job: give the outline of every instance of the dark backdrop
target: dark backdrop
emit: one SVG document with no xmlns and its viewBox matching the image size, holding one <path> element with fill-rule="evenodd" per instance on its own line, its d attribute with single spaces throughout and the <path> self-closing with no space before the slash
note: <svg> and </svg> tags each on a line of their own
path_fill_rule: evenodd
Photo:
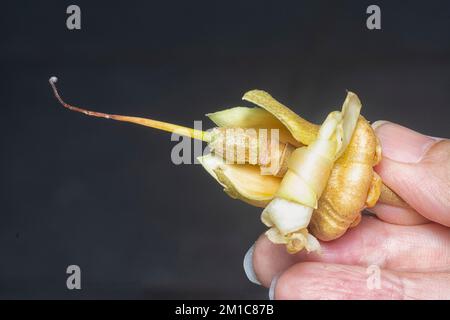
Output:
<svg viewBox="0 0 450 320">
<path fill-rule="evenodd" d="M 170 135 L 141 127 L 85 117 L 62 109 L 52 96 L 47 80 L 52 75 L 60 76 L 60 91 L 68 101 L 104 111 L 157 118 L 187 125 L 209 112 L 241 104 L 240 98 L 245 91 L 255 88 L 265 89 L 307 118 L 319 123 L 331 109 L 341 106 L 347 88 L 357 92 L 364 104 L 363 113 L 369 120 L 388 119 L 434 136 L 449 136 L 450 76 L 450 7 L 447 1 L 375 1 L 382 8 L 382 31 L 370 31 L 365 27 L 367 1 L 219 1 L 20 1 L 1 2 L 1 127 L 0 298 L 266 298 L 266 290 L 247 282 L 242 267 L 242 257 L 264 228 L 258 219 L 261 210 L 228 198 L 200 166 L 174 166 L 170 160 Z M 66 7 L 74 2 L 82 9 L 82 30 L 73 32 L 65 29 Z M 82 271 L 82 291 L 66 290 L 66 266 L 78 264 Z"/>
</svg>

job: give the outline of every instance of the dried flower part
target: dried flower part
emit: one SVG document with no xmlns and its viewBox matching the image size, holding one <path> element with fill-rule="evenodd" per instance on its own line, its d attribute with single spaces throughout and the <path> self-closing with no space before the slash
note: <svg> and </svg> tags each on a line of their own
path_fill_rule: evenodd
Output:
<svg viewBox="0 0 450 320">
<path fill-rule="evenodd" d="M 293 151 L 296 149 L 289 144 L 283 144 L 277 149 L 277 153 L 271 156 L 271 161 L 269 165 L 261 165 L 260 170 L 261 174 L 266 175 L 273 175 L 277 177 L 283 177 L 286 173 L 288 169 L 288 163 Z M 280 159 L 275 160 L 277 156 Z"/>
<path fill-rule="evenodd" d="M 224 159 L 226 163 L 233 164 L 246 164 L 259 165 L 261 170 L 261 174 L 266 175 L 283 176 L 287 169 L 287 162 L 294 147 L 288 143 L 280 142 L 278 129 L 230 128 L 215 128 L 210 134 L 211 138 L 209 145 L 211 152 Z"/>
<path fill-rule="evenodd" d="M 271 107 L 266 105 L 266 109 L 241 107 L 237 107 L 216 112 L 207 115 L 219 126 L 234 128 L 238 127 L 243 128 L 276 128 L 280 130 L 280 142 L 286 142 L 285 151 L 281 153 L 280 160 L 275 162 L 281 166 L 276 170 L 268 170 L 264 164 L 259 163 L 262 174 L 272 174 L 281 177 L 287 172 L 287 167 L 289 158 L 295 146 L 300 146 L 303 144 L 294 139 L 291 133 L 279 119 L 265 110 L 276 110 L 277 108 Z M 385 185 L 381 183 L 379 198 L 372 198 L 372 201 L 376 201 L 400 207 L 407 207 L 408 205 L 396 194 Z M 260 90 L 254 90 L 252 95 L 263 92 L 265 99 L 253 99 L 259 102 L 269 100 L 271 104 L 275 105 L 279 108 L 283 105 L 272 98 L 267 98 L 267 94 Z M 381 159 L 381 145 L 377 143 L 374 163 L 377 164 Z M 315 139 L 319 130 L 319 126 L 309 123 L 308 127 L 316 126 L 312 132 Z M 284 111 L 283 114 L 292 114 L 292 111 Z M 302 119 L 299 125 L 300 127 L 304 123 Z M 291 143 L 293 139 L 296 143 Z M 290 128 L 295 128 L 295 125 Z"/>
<path fill-rule="evenodd" d="M 299 232 L 308 227 L 314 208 L 317 208 L 317 202 L 327 184 L 334 162 L 347 147 L 349 143 L 359 117 L 361 106 L 359 99 L 353 93 L 349 92 L 345 101 L 341 112 L 334 112 L 330 113 L 320 128 L 317 139 L 307 146 L 296 149 L 291 156 L 288 163 L 288 170 L 281 182 L 274 199 L 264 210 L 261 216 L 263 223 L 270 227 L 274 226 L 287 242 L 287 250 L 292 253 L 300 250 L 307 245 L 305 237 L 300 237 Z"/>
<path fill-rule="evenodd" d="M 226 156 L 226 151 L 230 149 L 235 150 L 242 150 L 242 141 L 244 141 L 244 145 L 248 146 L 248 150 L 244 154 L 246 163 L 254 164 L 258 164 L 263 175 L 272 175 L 281 177 L 286 173 L 288 160 L 293 150 L 302 144 L 293 137 L 292 134 L 278 118 L 274 115 L 262 108 L 236 107 L 208 114 L 206 115 L 219 127 L 214 129 L 211 133 L 212 138 L 209 145 L 213 152 L 222 157 Z M 248 134 L 244 131 L 243 137 L 236 139 L 241 142 L 236 147 L 234 138 L 227 140 L 225 137 L 227 130 L 231 128 L 240 130 L 245 129 L 256 130 L 258 134 Z M 273 148 L 271 137 L 274 129 L 278 130 L 277 137 L 279 141 L 277 148 Z M 260 139 L 260 129 L 265 129 L 267 139 Z M 255 163 L 255 155 L 260 155 Z M 258 136 L 259 141 L 255 140 L 254 136 Z"/>
<path fill-rule="evenodd" d="M 206 132 L 152 119 L 103 113 L 82 108 L 65 103 L 60 96 L 56 87 L 56 76 L 49 79 L 55 96 L 65 108 L 91 116 L 132 123 L 179 134 L 208 142 L 215 153 L 199 158 L 204 168 L 224 187 L 224 191 L 231 196 L 258 207 L 265 207 L 260 219 L 270 228 L 266 233 L 269 239 L 275 243 L 285 244 L 288 252 L 294 253 L 304 248 L 308 251 L 317 251 L 321 247 L 315 236 L 324 241 L 338 238 L 349 228 L 356 226 L 361 219 L 360 210 L 372 206 L 378 201 L 401 207 L 408 206 L 400 197 L 382 183 L 381 179 L 372 169 L 381 159 L 381 147 L 370 125 L 363 117 L 359 117 L 360 105 L 358 97 L 352 93 L 348 93 L 341 112 L 332 112 L 321 127 L 305 120 L 264 91 L 254 90 L 247 92 L 243 98 L 262 108 L 236 107 L 207 115 L 220 127 L 210 132 Z M 226 141 L 227 129 L 278 129 L 280 140 L 270 139 L 270 148 L 260 143 L 265 139 L 252 137 L 244 132 L 234 136 L 230 141 Z M 227 160 L 227 154 L 239 149 L 244 152 L 242 159 L 232 154 Z"/>
<path fill-rule="evenodd" d="M 367 205 L 366 201 L 371 193 L 371 203 L 368 205 L 373 205 L 380 193 L 380 187 L 381 181 L 374 174 L 373 167 L 377 160 L 377 148 L 378 142 L 373 130 L 368 122 L 361 116 L 358 121 L 355 131 L 349 145 L 343 154 L 335 163 L 329 179 L 324 191 L 319 201 L 318 208 L 314 211 L 309 228 L 314 235 L 321 240 L 327 241 L 335 239 L 341 236 L 356 220 L 360 219 L 360 213 Z"/>
<path fill-rule="evenodd" d="M 276 227 L 280 234 L 284 236 L 307 227 L 310 221 L 313 212 L 312 208 L 281 198 L 275 197 L 267 206 L 263 211 L 261 215 L 261 221 L 268 227 Z"/>
<path fill-rule="evenodd" d="M 334 177 L 340 170 L 340 165 L 329 174 L 329 161 L 335 160 L 330 157 L 323 157 L 318 161 L 307 158 L 304 147 L 286 153 L 286 157 L 282 157 L 278 163 L 282 164 L 282 170 L 277 171 L 282 175 L 286 172 L 284 180 L 291 181 L 286 185 L 296 186 L 287 190 L 287 198 L 292 200 L 301 197 L 305 204 L 313 205 L 318 201 L 316 196 L 320 190 L 324 190 L 318 202 L 318 207 L 314 212 L 310 230 L 314 234 L 323 240 L 333 239 L 343 234 L 349 227 L 357 225 L 360 220 L 360 211 L 375 204 L 380 197 L 388 196 L 387 201 L 398 204 L 398 197 L 386 187 L 382 183 L 381 179 L 373 171 L 372 167 L 381 160 L 381 149 L 377 139 L 370 130 L 370 126 L 364 118 L 353 115 L 344 122 L 348 126 L 355 126 L 357 121 L 364 121 L 365 125 L 357 125 L 355 131 L 369 141 L 371 137 L 376 140 L 372 143 L 366 144 L 360 152 L 364 154 L 366 149 L 374 150 L 370 155 L 362 156 L 356 154 L 361 145 L 352 146 L 349 150 L 355 162 L 361 161 L 365 163 L 360 185 L 357 181 L 361 177 L 357 174 L 350 175 L 352 171 L 347 171 L 348 176 L 340 178 L 341 183 L 333 183 L 328 187 L 326 187 L 329 182 L 325 177 L 330 174 Z M 268 111 L 281 113 L 267 118 L 279 127 L 279 122 L 289 124 L 289 133 L 298 137 L 302 134 L 296 134 L 295 128 L 304 126 L 303 119 L 296 125 L 296 118 L 290 110 L 264 92 L 255 90 L 245 96 Z M 352 139 L 353 135 L 351 130 L 345 130 L 343 125 L 334 131 L 338 151 L 334 157 L 339 157 L 344 151 L 346 146 L 358 143 L 358 139 Z M 347 198 L 348 203 L 344 218 L 340 218 L 340 211 L 322 199 L 339 199 L 341 194 L 351 193 L 355 190 L 353 201 Z M 347 96 L 343 107 L 344 111 L 351 105 L 361 105 L 356 95 L 350 92 Z M 278 234 L 291 251 L 301 246 L 297 240 L 293 246 L 289 239 L 292 235 L 281 234 L 278 230 Z M 304 142 L 316 140 L 319 132 L 319 126 L 316 126 L 314 138 L 307 136 L 302 138 Z M 324 141 L 314 147 L 318 149 L 331 150 L 332 148 Z M 253 109 L 243 111 L 234 110 L 234 114 L 251 114 Z M 235 117 L 239 125 L 249 120 L 242 121 L 244 117 Z M 355 183 L 346 185 L 341 182 L 347 178 Z M 252 186 L 247 185 L 246 195 L 250 196 L 254 193 L 248 189 Z M 303 170 L 296 168 L 295 163 L 300 163 L 304 166 Z M 277 228 L 273 227 L 269 233 L 274 238 L 274 233 Z M 258 127 L 270 127 L 258 121 Z M 329 130 L 330 126 L 323 127 L 322 131 Z M 326 228 L 326 218 L 331 228 Z M 350 113 L 344 112 L 345 117 L 349 117 Z M 322 222 L 325 227 L 317 228 Z M 311 181 L 309 187 L 304 181 Z M 270 201 L 270 196 L 264 202 Z M 322 217 L 323 221 L 316 223 Z M 280 121 L 274 121 L 274 117 Z M 279 187 L 277 192 L 281 192 Z M 330 216 L 335 218 L 333 221 Z"/>
<path fill-rule="evenodd" d="M 316 252 L 320 253 L 320 244 L 318 240 L 314 236 L 310 234 L 306 228 L 300 230 L 283 236 L 277 228 L 273 227 L 266 231 L 265 233 L 267 237 L 272 243 L 279 244 L 285 244 L 287 252 L 293 254 L 305 249 L 309 252 Z"/>
<path fill-rule="evenodd" d="M 269 148 L 262 149 L 259 145 L 262 140 L 267 141 L 267 136 L 261 137 L 261 133 L 264 132 L 252 128 L 248 129 L 240 128 L 215 128 L 211 133 L 211 139 L 208 145 L 212 153 L 224 159 L 227 163 L 244 164 L 246 163 L 254 165 L 259 164 L 267 164 L 270 160 Z"/>
<path fill-rule="evenodd" d="M 241 200 L 252 205 L 259 207 L 265 207 L 273 198 L 273 196 L 279 187 L 281 179 L 270 175 L 261 175 L 258 166 L 251 165 L 247 164 L 243 165 L 227 164 L 222 158 L 209 153 L 208 155 L 198 158 L 199 161 L 209 174 L 224 187 L 224 191 L 232 198 Z"/>
<path fill-rule="evenodd" d="M 264 91 L 260 90 L 252 90 L 244 94 L 242 99 L 253 103 L 266 110 L 278 119 L 289 131 L 296 140 L 305 145 L 308 145 L 316 139 L 319 127 L 316 125 L 302 118 L 290 109 L 273 98 L 271 95 Z"/>
<path fill-rule="evenodd" d="M 248 129 L 246 128 L 261 129 L 279 129 L 279 141 L 283 143 L 287 143 L 295 147 L 303 145 L 293 137 L 291 133 L 280 120 L 279 120 L 271 113 L 262 108 L 252 107 L 235 107 L 211 113 L 205 115 L 220 128 L 241 128 Z"/>
<path fill-rule="evenodd" d="M 393 191 L 388 187 L 382 183 L 381 182 L 380 189 L 380 196 L 378 200 L 383 203 L 394 206 L 401 207 L 409 207 L 409 205 Z"/>
</svg>

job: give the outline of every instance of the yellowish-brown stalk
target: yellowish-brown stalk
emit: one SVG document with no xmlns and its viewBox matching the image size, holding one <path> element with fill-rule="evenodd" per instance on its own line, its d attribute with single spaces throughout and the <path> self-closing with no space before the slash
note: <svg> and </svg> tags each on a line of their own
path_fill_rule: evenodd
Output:
<svg viewBox="0 0 450 320">
<path fill-rule="evenodd" d="M 90 110 L 71 105 L 65 102 L 60 96 L 55 84 L 57 81 L 57 77 L 51 77 L 49 81 L 55 96 L 62 106 L 72 111 L 79 112 L 89 116 L 115 120 L 118 121 L 132 123 L 173 133 L 208 142 L 210 141 L 210 136 L 208 132 L 203 131 L 178 125 L 151 119 L 131 116 L 120 115 L 104 113 Z"/>
</svg>

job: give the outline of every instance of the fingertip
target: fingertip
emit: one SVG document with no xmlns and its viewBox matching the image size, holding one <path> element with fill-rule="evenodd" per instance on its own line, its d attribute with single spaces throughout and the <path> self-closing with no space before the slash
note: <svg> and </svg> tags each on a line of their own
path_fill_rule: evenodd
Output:
<svg viewBox="0 0 450 320">
<path fill-rule="evenodd" d="M 450 156 L 450 141 L 446 140 L 441 140 L 430 148 L 426 156 L 423 161 L 417 164 L 402 163 L 385 157 L 374 169 L 382 178 L 384 183 L 401 197 L 412 209 L 431 221 L 437 222 L 446 226 L 450 226 L 450 215 L 449 213 L 450 193 L 448 193 L 448 186 L 450 179 L 450 161 L 448 160 Z"/>
<path fill-rule="evenodd" d="M 284 245 L 274 244 L 263 234 L 262 234 L 255 243 L 253 254 L 253 266 L 256 277 L 262 285 L 269 288 L 273 279 L 277 274 L 283 271 L 294 263 L 295 263 L 295 255 L 289 254 Z"/>
</svg>

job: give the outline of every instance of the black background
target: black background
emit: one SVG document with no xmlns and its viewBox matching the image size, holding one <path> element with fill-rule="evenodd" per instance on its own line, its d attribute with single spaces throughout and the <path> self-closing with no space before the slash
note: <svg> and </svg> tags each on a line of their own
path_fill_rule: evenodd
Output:
<svg viewBox="0 0 450 320">
<path fill-rule="evenodd" d="M 266 290 L 248 282 L 241 267 L 244 254 L 264 228 L 259 221 L 260 210 L 230 199 L 200 166 L 189 165 L 175 166 L 170 160 L 170 152 L 175 143 L 170 141 L 170 135 L 138 126 L 84 117 L 61 108 L 53 98 L 47 80 L 52 75 L 58 76 L 61 93 L 67 101 L 103 111 L 149 117 L 187 125 L 204 118 L 205 113 L 244 104 L 239 100 L 245 91 L 256 88 L 266 90 L 310 120 L 320 122 L 328 112 L 339 107 L 348 88 L 358 93 L 363 103 L 363 113 L 369 120 L 388 119 L 434 136 L 449 136 L 450 72 L 450 6 L 448 1 L 271 1 L 119 1 L 21 1 L 2 2 L 0 27 L 1 37 L 1 127 L 0 298 L 267 298 Z M 82 13 L 82 30 L 70 32 L 66 27 L 66 7 L 71 4 L 80 5 Z M 66 290 L 66 267 L 71 264 L 80 265 L 82 272 L 82 291 Z M 382 12 L 382 30 L 371 31 L 366 28 L 366 7 L 374 3 L 380 5 Z"/>
</svg>

